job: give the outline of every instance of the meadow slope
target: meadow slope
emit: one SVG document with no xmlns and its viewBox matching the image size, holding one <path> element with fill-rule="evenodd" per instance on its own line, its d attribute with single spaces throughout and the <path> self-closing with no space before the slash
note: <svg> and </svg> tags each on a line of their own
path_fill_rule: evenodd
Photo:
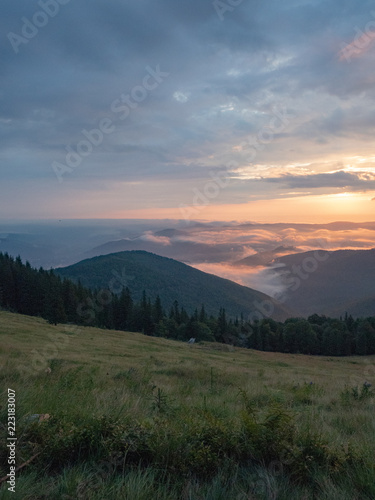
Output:
<svg viewBox="0 0 375 500">
<path fill-rule="evenodd" d="M 335 358 L 260 352 L 211 343 L 195 345 L 132 333 L 62 325 L 52 326 L 42 319 L 0 311 L 0 373 L 2 392 L 0 407 L 1 422 L 6 422 L 7 387 L 16 390 L 17 446 L 17 466 L 39 453 L 37 457 L 18 473 L 16 494 L 9 493 L 4 482 L 0 488 L 0 498 L 31 499 L 116 498 L 182 500 L 234 498 L 238 500 L 253 499 L 375 499 L 375 475 L 373 453 L 375 448 L 374 403 L 372 388 L 364 390 L 364 382 L 374 383 L 375 356 L 365 357 Z M 5 438 L 7 428 L 1 426 L 0 476 L 7 474 Z M 32 414 L 49 414 L 50 418 L 41 423 L 29 421 Z"/>
</svg>

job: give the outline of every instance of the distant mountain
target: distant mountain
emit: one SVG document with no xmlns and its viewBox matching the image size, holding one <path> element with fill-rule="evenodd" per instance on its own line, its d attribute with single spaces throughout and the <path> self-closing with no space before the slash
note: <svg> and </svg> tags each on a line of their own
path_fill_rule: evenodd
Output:
<svg viewBox="0 0 375 500">
<path fill-rule="evenodd" d="M 179 230 L 177 229 L 171 228 L 168 228 L 161 230 L 154 233 L 157 236 L 164 236 L 169 238 L 174 237 L 182 236 L 186 236 L 188 234 L 184 231 Z"/>
<path fill-rule="evenodd" d="M 26 221 L 5 221 L 0 219 L 0 251 L 16 257 L 20 255 L 23 260 L 28 260 L 33 267 L 42 267 L 46 269 L 71 265 L 93 255 L 85 255 L 86 252 L 107 242 L 122 239 L 135 240 L 143 235 L 147 237 L 169 228 L 165 236 L 172 235 L 174 230 L 178 226 L 186 227 L 186 223 L 168 220 L 107 220 L 103 219 L 97 220 L 93 219 L 87 220 L 64 220 Z M 178 230 L 175 237 L 179 237 Z"/>
<path fill-rule="evenodd" d="M 369 250 L 341 250 L 329 252 L 323 251 L 313 251 L 280 257 L 275 260 L 276 265 L 271 271 L 277 273 L 287 289 L 283 303 L 303 316 L 307 316 L 316 313 L 337 317 L 346 313 L 358 316 L 375 316 L 375 249 Z"/>
<path fill-rule="evenodd" d="M 189 234 L 179 230 L 171 229 L 166 229 L 153 233 L 147 233 L 135 238 L 125 238 L 118 240 L 106 242 L 105 244 L 98 246 L 85 253 L 84 257 L 88 258 L 101 255 L 105 255 L 124 251 L 141 250 L 177 260 L 181 262 L 190 263 L 203 263 L 212 262 L 216 263 L 220 262 L 231 261 L 240 258 L 243 254 L 243 245 L 234 246 L 232 242 L 214 244 L 189 241 Z M 180 241 L 177 237 L 181 237 Z"/>
<path fill-rule="evenodd" d="M 28 234 L 15 234 L 10 233 L 6 234 L 0 234 L 0 252 L 15 256 L 22 255 L 25 260 L 32 261 L 34 265 L 40 267 L 44 259 L 42 258 L 52 254 L 52 249 L 50 245 L 45 247 L 35 241 Z"/>
<path fill-rule="evenodd" d="M 359 300 L 354 300 L 345 304 L 345 312 L 344 312 L 342 306 L 337 309 L 332 309 L 332 317 L 338 317 L 343 316 L 343 318 L 346 311 L 347 312 L 356 318 L 362 318 L 371 317 L 375 315 L 375 294 L 368 298 L 363 298 Z"/>
<path fill-rule="evenodd" d="M 292 315 L 287 308 L 265 294 L 214 275 L 205 273 L 180 262 L 143 251 L 127 251 L 88 259 L 68 267 L 56 269 L 56 274 L 76 281 L 80 280 L 83 285 L 92 288 L 111 288 L 115 291 L 120 289 L 122 285 L 129 288 L 135 300 L 139 300 L 144 289 L 151 299 L 155 299 L 158 294 L 165 308 L 170 308 L 175 299 L 190 313 L 204 304 L 208 314 L 217 315 L 220 307 L 225 307 L 228 316 L 234 318 L 243 314 L 246 320 L 250 314 L 260 312 L 266 315 L 271 301 L 273 310 L 271 315 L 274 319 L 283 320 Z"/>
<path fill-rule="evenodd" d="M 272 250 L 259 252 L 258 252 L 235 262 L 234 265 L 239 266 L 243 266 L 243 265 L 251 267 L 264 266 L 270 265 L 276 258 L 287 254 L 296 253 L 300 251 L 298 248 L 291 246 L 280 246 Z"/>
</svg>

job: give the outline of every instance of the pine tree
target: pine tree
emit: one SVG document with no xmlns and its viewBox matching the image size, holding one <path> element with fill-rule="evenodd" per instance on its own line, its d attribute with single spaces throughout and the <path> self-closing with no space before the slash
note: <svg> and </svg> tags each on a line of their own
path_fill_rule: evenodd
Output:
<svg viewBox="0 0 375 500">
<path fill-rule="evenodd" d="M 51 270 L 49 276 L 49 281 L 46 295 L 45 296 L 45 317 L 50 323 L 55 325 L 58 323 L 65 323 L 67 319 L 65 312 L 62 291 L 62 287 L 60 279 L 55 276 Z"/>
<path fill-rule="evenodd" d="M 123 330 L 125 331 L 131 327 L 131 319 L 133 307 L 133 301 L 128 287 L 123 288 L 120 295 L 114 297 L 114 320 L 116 329 Z"/>
<path fill-rule="evenodd" d="M 204 304 L 202 304 L 201 307 L 199 315 L 199 322 L 204 323 L 206 323 L 207 319 L 207 317 L 205 309 Z"/>
<path fill-rule="evenodd" d="M 226 313 L 224 308 L 220 308 L 217 324 L 217 328 L 215 332 L 215 339 L 219 342 L 224 342 L 227 331 L 228 326 L 226 318 Z"/>
<path fill-rule="evenodd" d="M 152 314 L 154 322 L 156 325 L 163 319 L 164 315 L 163 309 L 162 307 L 161 300 L 159 295 L 157 295 L 153 307 Z"/>
<path fill-rule="evenodd" d="M 140 307 L 141 311 L 142 325 L 142 332 L 148 335 L 153 335 L 155 328 L 155 326 L 152 320 L 152 309 L 150 301 L 147 297 L 145 291 L 143 291 L 142 296 Z"/>
<path fill-rule="evenodd" d="M 169 314 L 170 319 L 174 319 L 178 325 L 181 324 L 181 315 L 178 302 L 179 301 L 175 300 L 171 308 L 170 315 Z"/>
</svg>

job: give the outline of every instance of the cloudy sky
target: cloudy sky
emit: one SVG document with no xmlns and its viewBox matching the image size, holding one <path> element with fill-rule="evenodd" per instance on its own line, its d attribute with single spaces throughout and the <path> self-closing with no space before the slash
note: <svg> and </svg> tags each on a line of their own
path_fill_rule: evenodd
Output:
<svg viewBox="0 0 375 500">
<path fill-rule="evenodd" d="M 275 222 L 326 222 L 338 220 L 363 221 L 374 219 L 375 197 L 374 103 L 375 91 L 375 7 L 373 1 L 333 0 L 139 0 L 130 2 L 126 0 L 3 0 L 1 5 L 0 84 L 0 217 L 5 219 L 74 218 L 157 218 Z"/>
</svg>

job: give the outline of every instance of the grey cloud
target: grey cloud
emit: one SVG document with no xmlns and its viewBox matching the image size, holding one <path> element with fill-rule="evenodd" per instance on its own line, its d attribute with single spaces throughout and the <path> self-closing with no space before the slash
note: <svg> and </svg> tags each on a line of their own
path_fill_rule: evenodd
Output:
<svg viewBox="0 0 375 500">
<path fill-rule="evenodd" d="M 366 191 L 375 189 L 375 182 L 374 175 L 370 175 L 367 173 L 362 173 L 362 177 L 367 176 L 367 178 L 361 178 L 357 175 L 339 170 L 338 172 L 296 176 L 290 175 L 283 175 L 280 177 L 275 178 L 261 179 L 266 182 L 279 184 L 290 189 L 295 189 L 304 188 L 308 189 L 327 188 L 349 188 L 354 191 Z"/>
</svg>

